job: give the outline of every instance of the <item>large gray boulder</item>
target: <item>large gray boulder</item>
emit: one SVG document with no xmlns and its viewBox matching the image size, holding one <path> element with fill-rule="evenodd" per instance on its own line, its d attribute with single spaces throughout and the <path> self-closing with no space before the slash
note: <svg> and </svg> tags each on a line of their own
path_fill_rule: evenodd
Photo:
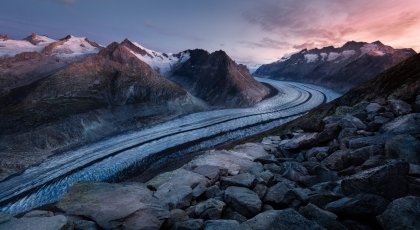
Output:
<svg viewBox="0 0 420 230">
<path fill-rule="evenodd" d="M 208 199 L 208 200 L 198 203 L 195 207 L 195 215 L 203 219 L 220 219 L 223 211 L 226 204 L 222 201 L 214 199 Z"/>
<path fill-rule="evenodd" d="M 404 134 L 402 135 L 398 135 L 393 137 L 386 141 L 385 146 L 385 155 L 390 158 L 396 158 L 405 160 L 410 163 L 415 164 L 420 164 L 420 141 L 416 138 L 410 135 Z"/>
<path fill-rule="evenodd" d="M 66 217 L 62 215 L 56 215 L 58 216 L 46 217 L 30 217 L 12 220 L 6 222 L 2 224 L 0 224 L 0 230 L 29 230 L 27 229 L 36 230 L 60 230 L 65 229 L 66 226 L 68 221 Z"/>
<path fill-rule="evenodd" d="M 237 175 L 225 177 L 221 177 L 220 182 L 221 186 L 223 187 L 234 186 L 251 188 L 255 184 L 256 180 L 256 177 L 253 175 L 249 173 L 242 173 Z"/>
<path fill-rule="evenodd" d="M 146 181 L 146 185 L 150 188 L 154 190 L 156 190 L 161 186 L 164 184 L 168 183 L 180 185 L 185 185 L 190 187 L 193 188 L 197 185 L 201 183 L 205 183 L 208 182 L 207 178 L 204 176 L 198 173 L 193 172 L 182 168 L 180 168 L 173 171 L 162 173 L 156 176 L 147 182 Z"/>
<path fill-rule="evenodd" d="M 169 211 L 161 205 L 160 201 L 153 197 L 152 193 L 145 185 L 136 183 L 126 184 L 92 183 L 79 183 L 72 187 L 66 196 L 58 202 L 57 207 L 64 211 L 67 215 L 74 215 L 83 216 L 93 220 L 103 228 L 108 229 L 130 226 L 144 226 L 160 228 L 163 223 L 169 216 Z"/>
<path fill-rule="evenodd" d="M 299 203 L 307 199 L 307 192 L 301 188 L 300 188 L 294 183 L 285 179 L 284 180 L 270 187 L 267 192 L 264 199 L 264 202 L 274 206 L 281 207 L 285 207 L 290 206 L 292 202 L 299 202 Z"/>
<path fill-rule="evenodd" d="M 401 100 L 396 99 L 392 99 L 388 101 L 391 107 L 392 112 L 396 115 L 404 115 L 410 113 L 412 110 L 411 106 L 407 103 Z"/>
<path fill-rule="evenodd" d="M 225 202 L 238 212 L 246 217 L 251 217 L 257 214 L 261 210 L 262 204 L 261 200 L 256 193 L 249 189 L 243 187 L 239 187 L 231 186 L 226 189 L 224 197 Z"/>
<path fill-rule="evenodd" d="M 234 220 L 209 220 L 205 222 L 204 230 L 244 230 L 244 228 L 238 221 Z"/>
<path fill-rule="evenodd" d="M 413 230 L 420 229 L 420 197 L 410 196 L 406 196 L 408 197 L 403 197 L 395 200 L 390 203 L 387 208 L 382 214 L 377 217 L 378 222 L 379 222 L 383 229 L 388 230 L 401 229 Z"/>
<path fill-rule="evenodd" d="M 330 203 L 325 206 L 325 209 L 338 215 L 346 217 L 363 217 L 361 218 L 370 217 L 374 217 L 379 214 L 383 212 L 386 208 L 389 202 L 384 198 L 380 196 L 372 194 L 366 194 L 362 193 L 357 195 L 353 197 L 345 197 L 338 200 Z"/>
<path fill-rule="evenodd" d="M 409 164 L 405 162 L 397 161 L 392 161 L 385 165 L 380 166 L 362 171 L 354 175 L 349 177 L 342 180 L 341 185 L 343 193 L 347 195 L 355 195 L 361 193 L 370 193 L 379 195 L 389 199 L 393 199 L 407 195 L 407 181 L 406 177 L 408 173 L 409 169 Z"/>
<path fill-rule="evenodd" d="M 328 229 L 342 229 L 346 229 L 342 224 L 338 222 L 337 218 L 339 218 L 334 213 L 324 210 L 315 205 L 311 203 L 309 203 L 309 204 L 299 209 L 299 213 L 301 214 L 308 219 L 311 220 L 315 221 L 322 226 Z"/>
<path fill-rule="evenodd" d="M 170 209 L 179 208 L 183 208 L 188 207 L 191 203 L 192 197 L 193 197 L 192 193 L 193 191 L 190 186 L 181 184 L 170 183 L 166 183 L 162 185 L 161 185 L 155 193 L 154 195 L 162 204 L 166 206 Z"/>
<path fill-rule="evenodd" d="M 420 113 L 413 113 L 401 116 L 400 116 L 396 118 L 390 122 L 381 127 L 381 131 L 384 132 L 399 134 L 411 134 L 415 136 L 420 134 Z"/>
<path fill-rule="evenodd" d="M 249 226 L 252 230 L 275 230 L 279 229 L 296 230 L 307 230 L 324 229 L 315 222 L 307 219 L 294 210 L 289 208 L 290 209 L 278 210 L 271 210 L 263 212 L 259 214 L 244 223 Z"/>
</svg>

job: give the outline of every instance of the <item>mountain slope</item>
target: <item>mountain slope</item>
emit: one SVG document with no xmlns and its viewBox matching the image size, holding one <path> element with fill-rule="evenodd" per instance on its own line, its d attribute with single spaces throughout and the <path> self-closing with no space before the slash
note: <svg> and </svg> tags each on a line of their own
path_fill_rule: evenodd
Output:
<svg viewBox="0 0 420 230">
<path fill-rule="evenodd" d="M 357 42 L 352 41 L 339 48 L 329 47 L 325 47 L 321 49 L 303 50 L 295 54 L 284 57 L 276 62 L 262 66 L 256 70 L 255 75 L 260 76 L 264 76 L 280 80 L 287 80 L 304 82 L 317 84 L 325 86 L 341 91 L 347 91 L 355 86 L 357 86 L 366 81 L 371 79 L 383 71 L 416 54 L 412 49 L 395 49 L 385 45 L 378 41 L 373 43 Z"/>
<path fill-rule="evenodd" d="M 235 107 L 240 106 L 247 106 L 252 105 L 262 100 L 270 93 L 270 89 L 253 79 L 248 70 L 235 63 L 224 51 L 217 51 L 210 54 L 206 51 L 197 49 L 188 51 L 190 58 L 176 68 L 170 79 L 181 85 L 194 95 L 206 101 L 212 105 L 226 105 Z"/>
<path fill-rule="evenodd" d="M 169 79 L 179 84 L 193 95 L 204 100 L 211 105 L 229 107 L 250 106 L 260 101 L 270 93 L 270 90 L 265 86 L 254 80 L 247 70 L 234 62 L 224 51 L 218 51 L 210 54 L 206 51 L 197 49 L 184 51 L 177 54 L 168 54 L 155 51 L 146 48 L 134 42 L 125 39 L 121 44 L 129 49 L 132 54 L 152 67 L 153 69 Z"/>
<path fill-rule="evenodd" d="M 354 106 L 363 101 L 370 101 L 388 99 L 400 99 L 412 104 L 419 103 L 420 97 L 420 54 L 417 54 L 384 72 L 378 75 L 373 79 L 366 82 L 362 85 L 351 90 L 339 98 L 329 103 L 322 105 L 305 115 L 279 128 L 279 130 L 284 130 L 293 127 L 300 127 L 309 130 L 317 131 L 322 123 L 322 119 L 326 116 L 333 114 L 337 107 L 342 106 Z"/>
</svg>

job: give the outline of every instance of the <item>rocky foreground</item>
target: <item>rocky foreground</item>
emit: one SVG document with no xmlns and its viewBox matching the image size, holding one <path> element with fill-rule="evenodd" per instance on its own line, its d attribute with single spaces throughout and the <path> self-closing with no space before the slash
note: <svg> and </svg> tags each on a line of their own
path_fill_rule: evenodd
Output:
<svg viewBox="0 0 420 230">
<path fill-rule="evenodd" d="M 237 146 L 230 150 L 214 150 L 204 153 L 178 169 L 158 175 L 145 183 L 129 182 L 116 184 L 104 183 L 81 183 L 71 188 L 67 195 L 56 204 L 15 217 L 0 213 L 0 229 L 190 229 L 420 229 L 420 95 L 412 104 L 396 99 L 377 99 L 371 102 L 361 102 L 352 107 L 342 106 L 337 108 L 334 115 L 323 118 L 322 131 L 308 132 L 298 129 L 284 131 L 280 136 L 265 137 L 261 143 L 249 143 Z"/>
</svg>

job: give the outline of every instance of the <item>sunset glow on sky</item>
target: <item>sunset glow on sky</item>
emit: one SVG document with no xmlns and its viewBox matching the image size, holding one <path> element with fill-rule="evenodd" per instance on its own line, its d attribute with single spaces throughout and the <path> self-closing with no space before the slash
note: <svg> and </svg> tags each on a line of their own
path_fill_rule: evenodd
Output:
<svg viewBox="0 0 420 230">
<path fill-rule="evenodd" d="M 319 48 L 330 45 L 339 46 L 350 40 L 372 42 L 378 40 L 395 48 L 412 48 L 420 52 L 420 0 L 260 0 L 256 1 L 252 0 L 229 1 L 223 0 L 200 1 L 192 0 L 155 0 L 151 1 L 141 0 L 127 0 L 121 1 L 105 0 L 15 0 L 3 2 L 0 11 L 0 34 L 6 34 L 14 38 L 22 38 L 34 32 L 56 38 L 61 38 L 68 34 L 86 37 L 101 44 L 106 45 L 113 41 L 121 41 L 126 37 L 149 48 L 165 52 L 178 52 L 186 49 L 201 48 L 211 51 L 223 49 L 237 61 L 243 63 L 267 63 L 277 60 L 285 54 L 307 48 Z"/>
</svg>

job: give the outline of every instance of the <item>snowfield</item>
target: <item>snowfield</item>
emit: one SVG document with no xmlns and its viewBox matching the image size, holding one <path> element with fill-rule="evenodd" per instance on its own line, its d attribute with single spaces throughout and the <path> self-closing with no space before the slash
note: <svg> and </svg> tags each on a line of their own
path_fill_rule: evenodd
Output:
<svg viewBox="0 0 420 230">
<path fill-rule="evenodd" d="M 155 164 L 201 150 L 211 148 L 219 144 L 262 132 L 273 128 L 298 117 L 321 104 L 336 98 L 339 94 L 321 87 L 302 83 L 286 82 L 258 78 L 257 80 L 270 84 L 279 90 L 279 94 L 262 102 L 251 108 L 239 109 L 228 109 L 203 112 L 187 115 L 137 132 L 119 135 L 50 158 L 41 164 L 28 169 L 21 174 L 0 183 L 0 211 L 16 214 L 59 200 L 65 193 L 69 187 L 80 181 L 114 181 L 127 176 L 127 172 L 133 169 L 145 169 Z"/>
</svg>

